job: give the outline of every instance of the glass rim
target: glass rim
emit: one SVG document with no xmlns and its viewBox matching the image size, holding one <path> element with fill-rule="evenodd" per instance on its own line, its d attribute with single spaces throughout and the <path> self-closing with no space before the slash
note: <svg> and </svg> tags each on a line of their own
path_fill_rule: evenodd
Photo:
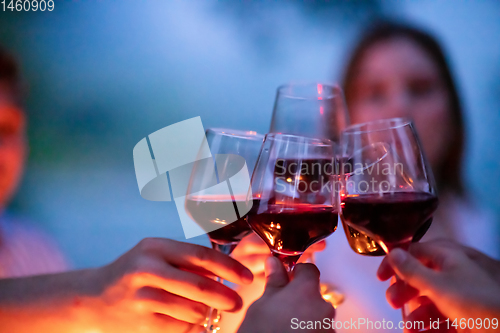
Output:
<svg viewBox="0 0 500 333">
<path fill-rule="evenodd" d="M 291 82 L 279 85 L 277 89 L 277 93 L 281 96 L 292 99 L 303 100 L 317 100 L 320 96 L 322 100 L 330 100 L 335 98 L 340 95 L 335 89 L 336 87 L 340 89 L 340 86 L 336 83 L 329 83 L 313 81 L 306 81 L 304 82 Z M 327 86 L 331 91 L 326 95 L 322 97 L 320 93 L 313 95 L 307 95 L 303 94 L 298 96 L 283 91 L 287 88 L 294 87 L 299 87 L 303 88 L 317 86 L 322 85 L 322 89 Z"/>
<path fill-rule="evenodd" d="M 380 119 L 357 124 L 351 125 L 342 130 L 341 135 L 359 134 L 375 132 L 383 131 L 393 129 L 400 128 L 405 126 L 412 125 L 412 120 L 406 117 L 396 117 L 392 118 Z M 361 129 L 368 126 L 375 126 L 374 128 L 368 129 Z M 383 124 L 388 124 L 387 126 L 383 126 Z"/>
<path fill-rule="evenodd" d="M 291 134 L 271 132 L 272 133 L 267 133 L 264 138 L 264 143 L 269 138 L 276 140 L 282 140 L 286 138 L 292 139 L 294 142 L 306 141 L 307 144 L 315 144 L 315 143 L 319 146 L 334 146 L 334 141 L 327 139 L 310 137 Z"/>
<path fill-rule="evenodd" d="M 225 128 L 207 128 L 206 133 L 210 132 L 221 135 L 221 136 L 232 137 L 247 139 L 254 140 L 263 140 L 265 136 L 265 135 L 259 133 L 255 131 L 237 130 Z"/>
</svg>

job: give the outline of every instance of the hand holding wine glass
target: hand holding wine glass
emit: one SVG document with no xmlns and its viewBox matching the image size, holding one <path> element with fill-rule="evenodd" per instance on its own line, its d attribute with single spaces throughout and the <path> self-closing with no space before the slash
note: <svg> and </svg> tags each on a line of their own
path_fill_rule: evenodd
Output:
<svg viewBox="0 0 500 333">
<path fill-rule="evenodd" d="M 291 281 L 281 262 L 277 258 L 270 257 L 266 262 L 266 288 L 264 294 L 250 306 L 244 320 L 237 333 L 296 332 L 299 326 L 296 327 L 292 319 L 296 317 L 298 326 L 298 320 L 305 321 L 322 321 L 326 318 L 334 320 L 335 310 L 332 305 L 324 300 L 319 291 L 319 270 L 312 264 L 298 264 L 294 270 Z M 333 330 L 318 328 L 307 332 L 330 332 Z"/>
<path fill-rule="evenodd" d="M 134 247 L 115 261 L 102 267 L 57 273 L 0 280 L 0 319 L 2 332 L 12 332 L 21 333 L 44 332 L 64 333 L 71 332 L 137 332 L 147 330 L 147 332 L 198 332 L 202 329 L 206 314 L 210 306 L 230 311 L 236 311 L 242 307 L 242 301 L 238 293 L 226 286 L 213 280 L 214 274 L 237 284 L 248 284 L 252 282 L 252 273 L 237 261 L 212 249 L 197 245 L 161 238 L 147 238 L 142 240 Z"/>
<path fill-rule="evenodd" d="M 472 329 L 471 332 L 487 331 L 485 324 L 489 323 L 490 331 L 498 330 L 500 317 L 500 262 L 491 258 L 473 249 L 460 245 L 448 240 L 437 240 L 431 242 L 412 244 L 408 252 L 397 249 L 393 250 L 382 262 L 377 273 L 380 280 L 387 280 L 396 274 L 412 288 L 416 288 L 420 296 L 428 297 L 441 313 L 452 321 L 456 319 L 467 318 L 475 319 L 474 325 L 476 329 Z M 387 291 L 387 299 L 393 307 L 398 308 L 409 300 L 408 289 L 392 284 Z M 408 320 L 422 320 L 411 313 Z"/>
</svg>

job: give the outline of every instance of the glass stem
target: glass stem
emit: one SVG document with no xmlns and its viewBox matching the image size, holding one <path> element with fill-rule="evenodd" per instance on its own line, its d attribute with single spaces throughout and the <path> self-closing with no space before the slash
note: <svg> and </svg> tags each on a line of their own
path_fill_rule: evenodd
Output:
<svg viewBox="0 0 500 333">
<path fill-rule="evenodd" d="M 212 242 L 212 248 L 217 251 L 224 254 L 229 255 L 231 254 L 237 245 L 237 243 L 224 244 L 220 244 Z"/>
<path fill-rule="evenodd" d="M 405 303 L 401 309 L 402 317 L 403 321 L 406 322 L 409 314 L 410 314 L 410 307 L 408 303 Z M 402 245 L 398 247 L 404 250 L 404 251 L 408 251 L 410 244 L 410 242 L 406 243 Z M 379 245 L 383 248 L 387 255 L 390 252 L 388 248 L 383 242 L 379 242 Z M 405 283 L 396 273 L 395 277 L 397 282 L 398 281 L 402 281 Z"/>
<path fill-rule="evenodd" d="M 407 320 L 407 318 L 410 312 L 409 304 L 407 303 L 405 303 L 401 309 L 402 318 L 405 323 Z M 395 275 L 396 281 L 403 281 L 397 274 Z"/>
<path fill-rule="evenodd" d="M 277 257 L 283 264 L 288 274 L 289 273 L 290 274 L 293 270 L 295 266 L 301 255 L 302 254 L 290 256 L 285 256 L 275 252 L 272 252 L 273 256 Z"/>
</svg>

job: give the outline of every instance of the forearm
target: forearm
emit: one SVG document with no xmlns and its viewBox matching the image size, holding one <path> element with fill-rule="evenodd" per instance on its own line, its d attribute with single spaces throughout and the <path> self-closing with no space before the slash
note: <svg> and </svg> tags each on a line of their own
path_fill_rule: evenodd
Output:
<svg viewBox="0 0 500 333">
<path fill-rule="evenodd" d="M 62 273 L 20 278 L 0 279 L 0 321 L 7 332 L 65 332 L 82 332 L 95 324 L 94 306 L 97 302 L 97 297 L 100 292 L 97 287 L 95 269 L 75 271 Z"/>
</svg>

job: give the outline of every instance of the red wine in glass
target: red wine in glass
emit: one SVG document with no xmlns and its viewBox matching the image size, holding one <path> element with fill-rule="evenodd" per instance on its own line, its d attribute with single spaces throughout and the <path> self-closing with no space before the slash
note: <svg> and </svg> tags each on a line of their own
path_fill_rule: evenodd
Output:
<svg viewBox="0 0 500 333">
<path fill-rule="evenodd" d="M 333 181 L 331 177 L 334 173 L 338 173 L 340 167 L 353 170 L 347 159 L 339 159 L 335 160 L 329 159 L 311 158 L 309 159 L 304 159 L 299 162 L 293 159 L 285 160 L 286 159 L 277 160 L 275 166 L 275 176 L 281 181 L 280 186 L 288 186 L 293 185 L 298 182 L 297 186 L 300 191 L 298 196 L 306 197 L 317 190 L 329 181 Z M 357 253 L 370 256 L 384 256 L 385 252 L 376 241 L 362 232 L 344 224 L 344 230 L 351 248 Z M 317 199 L 320 201 L 324 198 L 312 196 L 308 200 Z"/>
<path fill-rule="evenodd" d="M 384 256 L 386 253 L 382 247 L 371 237 L 364 232 L 351 227 L 346 222 L 345 224 L 345 220 L 341 215 L 341 218 L 348 243 L 353 251 L 359 254 L 367 256 Z M 432 222 L 432 218 L 430 218 L 422 225 L 414 236 L 411 242 L 418 242 L 425 234 L 429 228 Z"/>
<path fill-rule="evenodd" d="M 276 204 L 260 205 L 262 210 L 248 216 L 248 221 L 254 230 L 266 243 L 269 247 L 273 255 L 277 257 L 289 267 L 292 268 L 305 250 L 311 245 L 327 237 L 337 229 L 338 214 L 332 206 L 296 203 L 298 204 L 285 206 L 280 204 Z M 254 200 L 254 207 L 259 207 L 259 200 Z"/>
<path fill-rule="evenodd" d="M 237 207 L 246 205 L 243 198 L 234 201 L 230 198 L 223 198 L 220 196 L 195 196 L 186 199 L 186 210 L 193 220 L 200 224 L 200 226 L 215 225 L 225 225 L 207 233 L 214 246 L 218 245 L 231 247 L 229 254 L 244 237 L 253 231 L 248 224 L 247 219 L 247 215 L 252 213 L 252 209 L 246 214 L 242 216 L 237 215 L 238 219 L 230 224 L 221 217 L 220 212 L 229 204 L 233 204 L 236 213 L 238 211 Z"/>
<path fill-rule="evenodd" d="M 380 245 L 372 238 L 367 235 L 363 232 L 355 229 L 346 224 L 344 220 L 341 215 L 341 219 L 343 223 L 344 232 L 345 232 L 347 240 L 352 250 L 359 254 L 369 256 L 384 256 L 386 253 Z"/>
<path fill-rule="evenodd" d="M 341 202 L 341 206 L 343 211 L 343 218 L 347 224 L 353 228 L 369 235 L 376 239 L 387 253 L 394 248 L 399 247 L 407 249 L 409 245 L 422 228 L 430 224 L 430 219 L 432 219 L 432 215 L 438 205 L 438 200 L 436 196 L 430 193 L 424 192 L 392 192 L 388 193 L 375 193 L 355 195 L 348 195 L 343 198 Z"/>
</svg>

